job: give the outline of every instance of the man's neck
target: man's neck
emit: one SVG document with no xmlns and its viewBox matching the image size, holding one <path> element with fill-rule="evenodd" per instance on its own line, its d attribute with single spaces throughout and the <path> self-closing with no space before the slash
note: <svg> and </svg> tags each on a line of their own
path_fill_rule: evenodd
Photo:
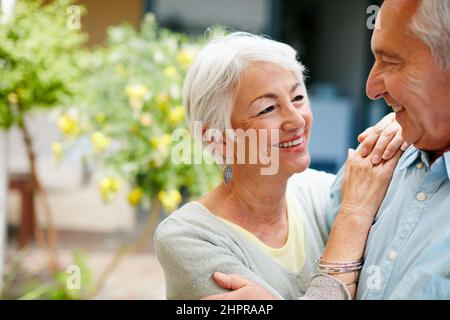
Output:
<svg viewBox="0 0 450 320">
<path fill-rule="evenodd" d="M 429 158 L 430 164 L 431 165 L 438 159 L 442 156 L 443 156 L 445 152 L 450 151 L 450 147 L 449 147 L 442 150 L 436 151 L 426 151 Z"/>
</svg>

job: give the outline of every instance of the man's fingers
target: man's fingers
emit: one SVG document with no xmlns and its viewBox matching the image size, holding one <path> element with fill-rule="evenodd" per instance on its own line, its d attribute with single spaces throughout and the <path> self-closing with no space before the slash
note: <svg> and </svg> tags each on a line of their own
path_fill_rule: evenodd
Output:
<svg viewBox="0 0 450 320">
<path fill-rule="evenodd" d="M 404 151 L 406 151 L 409 147 L 410 145 L 411 144 L 406 141 L 404 141 L 401 147 L 401 150 Z"/>
<path fill-rule="evenodd" d="M 221 287 L 225 289 L 232 290 L 232 291 L 237 290 L 247 285 L 249 285 L 253 283 L 243 278 L 236 274 L 225 274 L 221 272 L 216 272 L 213 274 L 213 278 L 217 284 Z"/>
<path fill-rule="evenodd" d="M 383 117 L 377 124 L 372 127 L 370 127 L 358 136 L 358 140 L 361 144 L 358 148 L 362 157 L 366 157 L 371 153 L 375 146 L 381 134 L 384 134 L 384 132 L 388 126 L 395 122 L 395 113 L 391 113 Z M 379 156 L 381 161 L 381 153 Z"/>
<path fill-rule="evenodd" d="M 392 112 L 382 118 L 383 119 L 374 126 L 377 127 L 378 130 L 382 131 L 389 125 L 393 122 L 395 121 L 395 114 L 396 113 Z"/>
<path fill-rule="evenodd" d="M 396 130 L 397 130 L 396 126 L 392 125 L 385 128 L 385 129 L 380 136 L 371 154 L 371 160 L 374 165 L 376 165 L 380 163 L 382 159 L 382 157 L 391 141 L 393 140 L 396 135 Z M 401 145 L 400 143 L 397 148 L 399 149 Z M 391 154 L 394 155 L 395 152 Z"/>
<path fill-rule="evenodd" d="M 398 149 L 394 156 L 390 159 L 391 160 L 386 161 L 384 165 L 388 167 L 390 169 L 394 169 L 396 166 L 399 160 L 403 153 L 404 152 L 400 149 Z"/>
<path fill-rule="evenodd" d="M 403 138 L 402 138 L 400 133 L 398 132 L 390 142 L 386 148 L 382 156 L 383 161 L 384 160 L 388 160 L 391 159 L 402 146 L 403 146 L 404 142 Z"/>
<path fill-rule="evenodd" d="M 357 139 L 360 143 L 364 141 L 366 139 L 370 132 L 373 128 L 374 127 L 370 127 L 368 128 L 359 135 Z"/>
<path fill-rule="evenodd" d="M 357 149 L 359 153 L 362 157 L 365 157 L 369 155 L 373 149 L 378 140 L 380 135 L 375 130 L 371 130 L 368 135 L 364 140 L 359 146 Z"/>
</svg>

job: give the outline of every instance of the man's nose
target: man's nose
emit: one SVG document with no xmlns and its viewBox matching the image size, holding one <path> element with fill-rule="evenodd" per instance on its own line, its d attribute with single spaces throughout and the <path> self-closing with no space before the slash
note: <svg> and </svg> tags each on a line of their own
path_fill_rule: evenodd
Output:
<svg viewBox="0 0 450 320">
<path fill-rule="evenodd" d="M 372 68 L 367 80 L 366 87 L 366 93 L 369 98 L 373 100 L 376 100 L 382 98 L 387 92 L 382 74 L 382 73 L 379 67 L 377 67 L 377 63 L 376 62 Z"/>
</svg>

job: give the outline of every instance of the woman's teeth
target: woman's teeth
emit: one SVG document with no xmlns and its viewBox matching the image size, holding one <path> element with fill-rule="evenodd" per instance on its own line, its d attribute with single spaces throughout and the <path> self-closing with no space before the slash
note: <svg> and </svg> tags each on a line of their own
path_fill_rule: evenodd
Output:
<svg viewBox="0 0 450 320">
<path fill-rule="evenodd" d="M 285 143 L 281 143 L 277 146 L 280 148 L 288 148 L 297 146 L 303 143 L 305 139 L 304 136 L 293 141 Z"/>
<path fill-rule="evenodd" d="M 392 106 L 394 112 L 397 113 L 398 113 L 404 110 L 404 107 L 400 105 L 394 105 L 396 106 Z"/>
</svg>

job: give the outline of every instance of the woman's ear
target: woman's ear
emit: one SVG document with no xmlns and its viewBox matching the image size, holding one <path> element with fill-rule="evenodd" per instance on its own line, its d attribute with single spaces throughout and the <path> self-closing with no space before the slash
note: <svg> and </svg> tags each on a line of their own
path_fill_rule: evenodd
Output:
<svg viewBox="0 0 450 320">
<path fill-rule="evenodd" d="M 202 135 L 203 141 L 207 146 L 206 148 L 215 156 L 219 157 L 223 159 L 225 155 L 226 145 L 226 139 L 224 139 L 223 134 L 220 130 L 216 129 L 212 129 L 205 127 L 202 130 Z"/>
</svg>

